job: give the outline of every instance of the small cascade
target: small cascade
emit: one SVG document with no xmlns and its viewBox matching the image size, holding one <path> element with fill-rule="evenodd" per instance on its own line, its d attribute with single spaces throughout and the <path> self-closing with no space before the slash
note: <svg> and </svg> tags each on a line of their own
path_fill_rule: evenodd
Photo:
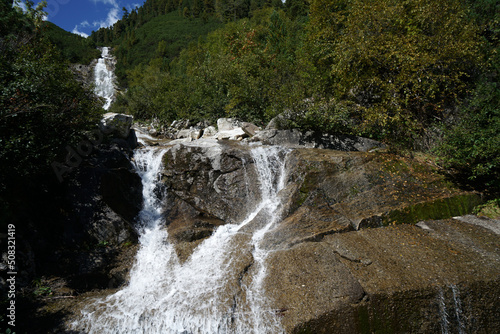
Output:
<svg viewBox="0 0 500 334">
<path fill-rule="evenodd" d="M 284 151 L 276 147 L 252 147 L 252 161 L 247 162 L 245 168 L 256 168 L 262 199 L 241 223 L 219 226 L 211 236 L 203 241 L 185 263 L 180 263 L 174 249 L 174 245 L 170 244 L 162 213 L 163 190 L 158 185 L 158 177 L 164 150 L 145 147 L 134 153 L 137 169 L 143 180 L 144 207 L 139 216 L 140 248 L 130 275 L 129 285 L 107 298 L 94 301 L 83 310 L 81 318 L 72 324 L 72 329 L 91 333 L 206 334 L 224 333 L 247 334 L 283 333 L 275 311 L 268 307 L 264 287 L 266 272 L 266 259 L 271 251 L 262 245 L 266 235 L 280 219 L 280 206 L 279 192 L 285 185 Z"/>
<path fill-rule="evenodd" d="M 279 325 L 274 316 L 260 311 L 265 309 L 266 298 L 263 286 L 264 280 L 266 276 L 266 267 L 265 262 L 269 254 L 268 250 L 262 247 L 262 243 L 266 233 L 280 220 L 280 214 L 279 209 L 281 201 L 278 195 L 279 191 L 285 187 L 285 169 L 284 160 L 280 158 L 282 149 L 278 147 L 262 148 L 264 147 L 257 147 L 252 150 L 252 155 L 256 165 L 259 176 L 262 200 L 255 212 L 260 212 L 263 210 L 267 212 L 265 222 L 262 227 L 255 232 L 252 237 L 251 242 L 253 250 L 252 254 L 254 261 L 254 274 L 252 282 L 250 286 L 246 291 L 252 312 L 252 320 L 255 333 L 280 333 Z M 273 328 L 273 332 L 269 332 L 269 328 Z M 275 171 L 280 171 L 277 175 Z"/>
<path fill-rule="evenodd" d="M 115 95 L 115 77 L 113 69 L 114 69 L 115 61 L 114 57 L 110 55 L 108 46 L 102 48 L 101 58 L 99 58 L 94 70 L 95 84 L 95 91 L 96 95 L 104 98 L 106 102 L 103 108 L 106 110 L 108 110 L 112 103 Z"/>
<path fill-rule="evenodd" d="M 444 334 L 449 334 L 449 319 L 447 310 L 446 305 L 446 301 L 444 296 L 444 292 L 441 288 L 438 293 L 438 301 L 440 317 L 441 321 L 440 320 L 441 329 L 441 333 Z"/>
<path fill-rule="evenodd" d="M 455 313 L 458 324 L 458 333 L 460 334 L 464 334 L 465 332 L 465 326 L 463 321 L 462 308 L 460 296 L 460 292 L 457 286 L 453 285 L 451 286 L 453 297 Z"/>
<path fill-rule="evenodd" d="M 466 323 L 464 322 L 465 318 L 463 315 L 462 303 L 460 297 L 460 291 L 456 285 L 450 285 L 451 294 L 451 298 L 446 298 L 445 293 L 442 288 L 438 291 L 438 302 L 440 314 L 440 318 L 441 332 L 443 334 L 456 333 L 461 334 L 466 333 Z M 447 300 L 449 305 L 447 305 Z"/>
</svg>

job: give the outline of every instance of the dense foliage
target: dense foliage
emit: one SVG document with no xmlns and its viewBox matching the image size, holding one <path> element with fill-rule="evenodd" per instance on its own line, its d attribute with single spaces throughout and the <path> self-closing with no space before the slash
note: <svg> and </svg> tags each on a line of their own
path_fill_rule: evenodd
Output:
<svg viewBox="0 0 500 334">
<path fill-rule="evenodd" d="M 63 57 L 73 63 L 83 64 L 88 65 L 93 60 L 100 57 L 100 53 L 92 39 L 86 39 L 81 36 L 68 32 L 50 22 L 44 22 L 43 25 L 44 33 L 47 37 L 49 41 L 59 49 Z"/>
<path fill-rule="evenodd" d="M 312 130 L 361 135 L 379 139 L 400 150 L 435 150 L 441 157 L 443 165 L 467 177 L 498 187 L 499 147 L 497 64 L 500 4 L 494 0 L 469 1 L 451 0 L 310 0 L 289 0 L 285 4 L 268 2 L 204 1 L 186 1 L 174 7 L 169 1 L 148 1 L 139 10 L 126 14 L 119 25 L 128 33 L 115 36 L 118 57 L 128 70 L 126 80 L 129 90 L 113 107 L 115 111 L 130 112 L 140 119 L 156 118 L 165 123 L 180 118 L 195 120 L 232 116 L 264 124 L 278 114 L 286 114 L 289 126 Z M 226 24 L 209 33 L 216 25 L 211 26 L 198 35 L 207 37 L 194 40 L 178 54 L 180 47 L 173 51 L 165 51 L 177 45 L 165 35 L 155 42 L 153 33 L 140 32 L 139 26 L 153 32 L 160 21 L 178 15 L 178 20 L 207 22 L 216 19 Z M 148 57 L 130 56 L 139 55 L 145 44 L 149 45 Z M 103 42 L 104 31 L 92 35 L 97 41 Z M 116 31 L 116 26 L 106 32 Z"/>
<path fill-rule="evenodd" d="M 74 145 L 81 137 L 83 131 L 94 128 L 102 112 L 100 102 L 75 79 L 68 66 L 56 49 L 45 37 L 41 19 L 41 8 L 32 8 L 32 2 L 28 2 L 28 13 L 24 14 L 12 7 L 9 1 L 1 0 L 0 5 L 0 145 L 0 195 L 10 192 L 20 192 L 24 187 L 31 188 L 31 185 L 45 183 L 38 179 L 42 176 L 45 178 L 52 173 L 51 163 L 57 159 L 63 159 L 65 145 Z"/>
</svg>

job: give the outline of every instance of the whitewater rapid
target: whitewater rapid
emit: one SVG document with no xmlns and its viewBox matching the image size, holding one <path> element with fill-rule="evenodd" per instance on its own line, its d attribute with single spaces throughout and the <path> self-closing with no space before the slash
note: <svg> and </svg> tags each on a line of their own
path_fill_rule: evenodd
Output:
<svg viewBox="0 0 500 334">
<path fill-rule="evenodd" d="M 254 167 L 257 171 L 262 200 L 241 223 L 219 226 L 211 236 L 201 243 L 185 263 L 180 263 L 173 246 L 168 240 L 168 235 L 162 211 L 165 203 L 165 192 L 160 181 L 161 162 L 166 148 L 147 147 L 136 150 L 134 157 L 137 170 L 142 179 L 144 203 L 136 224 L 140 235 L 140 247 L 130 274 L 129 284 L 121 290 L 105 298 L 92 300 L 83 310 L 80 319 L 72 323 L 72 329 L 91 334 L 95 333 L 204 334 L 224 333 L 247 334 L 279 333 L 283 332 L 276 314 L 268 305 L 263 282 L 266 276 L 266 259 L 269 253 L 261 244 L 266 234 L 280 219 L 280 200 L 278 194 L 285 186 L 284 151 L 277 147 L 259 147 L 251 148 Z M 243 280 L 240 265 L 247 258 L 252 259 L 245 273 L 249 278 Z"/>
<path fill-rule="evenodd" d="M 101 58 L 99 58 L 97 63 L 94 69 L 95 87 L 95 92 L 97 96 L 104 98 L 105 102 L 103 109 L 108 110 L 112 103 L 114 98 L 115 92 L 115 77 L 113 69 L 114 67 L 114 58 L 110 55 L 108 47 L 102 47 Z"/>
</svg>

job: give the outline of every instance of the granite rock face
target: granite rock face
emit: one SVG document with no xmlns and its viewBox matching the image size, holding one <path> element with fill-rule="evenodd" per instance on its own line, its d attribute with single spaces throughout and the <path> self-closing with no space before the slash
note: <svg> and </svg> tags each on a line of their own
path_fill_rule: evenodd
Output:
<svg viewBox="0 0 500 334">
<path fill-rule="evenodd" d="M 449 332 L 461 329 L 477 333 L 487 333 L 500 328 L 498 307 L 500 268 L 499 236 L 494 231 L 500 222 L 492 220 L 478 224 L 471 216 L 451 218 L 467 214 L 480 200 L 479 195 L 454 188 L 430 165 L 384 153 L 351 152 L 303 148 L 289 150 L 285 157 L 287 186 L 278 194 L 282 200 L 282 220 L 266 234 L 261 246 L 270 251 L 264 285 L 271 304 L 287 333 L 338 333 L 405 332 L 418 333 L 441 332 L 446 325 Z M 181 261 L 188 259 L 193 250 L 220 225 L 241 221 L 260 198 L 255 169 L 249 145 L 229 141 L 176 144 L 165 155 L 164 181 L 169 189 L 170 203 L 167 212 L 170 239 L 174 242 Z M 242 274 L 242 283 L 250 280 L 252 257 L 243 259 L 249 269 Z M 243 235 L 239 249 L 245 249 Z"/>
<path fill-rule="evenodd" d="M 205 146 L 199 146 L 184 144 L 179 144 L 172 147 L 164 156 L 164 178 L 168 191 L 169 196 L 174 196 L 189 204 L 199 212 L 211 217 L 217 218 L 229 223 L 233 223 L 243 219 L 246 213 L 242 208 L 251 207 L 253 202 L 257 201 L 260 195 L 257 184 L 251 181 L 256 179 L 254 168 L 247 168 L 246 163 L 252 161 L 248 148 L 237 146 L 231 143 L 219 144 L 210 142 Z"/>
<path fill-rule="evenodd" d="M 489 333 L 500 332 L 500 250 L 499 221 L 467 215 L 481 199 L 478 194 L 455 188 L 430 164 L 381 152 L 362 152 L 354 148 L 346 151 L 302 147 L 275 151 L 285 167 L 285 185 L 276 195 L 279 199 L 277 222 L 263 235 L 258 247 L 260 252 L 265 252 L 265 274 L 261 285 L 267 298 L 266 305 L 279 319 L 284 333 Z M 214 230 L 244 221 L 263 198 L 253 148 L 263 143 L 246 143 L 211 138 L 184 142 L 159 142 L 155 145 L 169 147 L 163 158 L 162 180 L 167 190 L 164 212 L 169 241 L 173 245 L 180 264 L 189 264 L 195 249 L 214 234 Z M 240 300 L 242 305 L 262 260 L 256 256 L 252 230 L 257 226 L 265 226 L 270 219 L 267 211 L 261 210 L 227 242 L 230 247 L 228 284 L 218 295 L 236 310 Z M 107 171 L 113 175 L 97 179 L 101 188 L 117 192 L 110 196 L 100 192 L 98 198 L 107 218 L 114 215 L 116 224 L 107 225 L 114 231 L 127 231 L 122 241 L 134 239 L 127 220 L 139 209 L 132 205 L 140 196 L 129 188 L 120 188 L 119 183 L 131 185 L 135 176 L 128 175 L 131 166 L 122 159 L 110 159 Z M 109 255 L 104 249 L 83 255 L 78 262 L 80 273 L 99 274 L 104 282 L 123 283 L 132 258 L 119 258 L 121 266 L 110 267 Z M 109 240 L 103 225 L 111 220 L 104 220 L 89 232 L 101 240 Z M 127 205 L 121 206 L 112 199 L 118 196 Z M 116 186 L 100 185 L 102 180 Z M 91 168 L 80 171 L 91 173 Z"/>
<path fill-rule="evenodd" d="M 128 137 L 129 135 L 133 120 L 133 117 L 128 115 L 123 114 L 111 113 L 105 113 L 99 125 L 99 129 L 106 135 L 112 135 L 124 139 Z"/>
</svg>

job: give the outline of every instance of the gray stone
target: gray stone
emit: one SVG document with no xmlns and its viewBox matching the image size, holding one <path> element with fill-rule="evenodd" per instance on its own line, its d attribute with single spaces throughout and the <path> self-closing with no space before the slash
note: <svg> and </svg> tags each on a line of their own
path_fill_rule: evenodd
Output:
<svg viewBox="0 0 500 334">
<path fill-rule="evenodd" d="M 190 136 L 193 140 L 197 140 L 201 138 L 203 133 L 203 130 L 199 129 L 193 129 L 192 131 L 191 129 Z"/>
<path fill-rule="evenodd" d="M 246 122 L 242 122 L 241 124 L 241 128 L 247 135 L 251 137 L 255 135 L 259 130 L 262 130 L 259 127 L 254 124 Z"/>
<path fill-rule="evenodd" d="M 188 129 L 183 129 L 179 131 L 178 130 L 176 137 L 176 139 L 189 138 L 191 138 L 191 134 L 192 130 Z"/>
<path fill-rule="evenodd" d="M 311 132 L 303 133 L 296 129 L 286 130 L 271 129 L 272 128 L 257 132 L 251 139 L 251 141 L 260 141 L 266 145 L 278 145 L 296 148 L 304 147 L 307 148 L 314 148 L 329 149 L 341 151 L 353 151 L 368 152 L 377 149 L 384 149 L 385 145 L 377 141 L 367 138 L 337 134 L 337 135 L 322 134 Z"/>
<path fill-rule="evenodd" d="M 203 131 L 202 139 L 203 138 L 214 138 L 217 133 L 217 132 L 216 128 L 212 126 L 207 126 Z"/>
<path fill-rule="evenodd" d="M 238 120 L 230 118 L 221 118 L 217 120 L 217 127 L 219 132 L 225 131 L 229 131 L 235 129 L 233 128 L 238 127 L 240 126 L 240 122 Z"/>
<path fill-rule="evenodd" d="M 105 113 L 103 117 L 99 124 L 99 128 L 104 134 L 109 135 L 113 135 L 122 138 L 126 139 L 129 135 L 133 120 L 133 117 L 129 115 L 113 113 Z"/>
<path fill-rule="evenodd" d="M 216 136 L 218 140 L 240 140 L 249 136 L 241 129 L 243 128 L 236 127 L 231 130 L 229 130 L 219 131 Z"/>
</svg>

